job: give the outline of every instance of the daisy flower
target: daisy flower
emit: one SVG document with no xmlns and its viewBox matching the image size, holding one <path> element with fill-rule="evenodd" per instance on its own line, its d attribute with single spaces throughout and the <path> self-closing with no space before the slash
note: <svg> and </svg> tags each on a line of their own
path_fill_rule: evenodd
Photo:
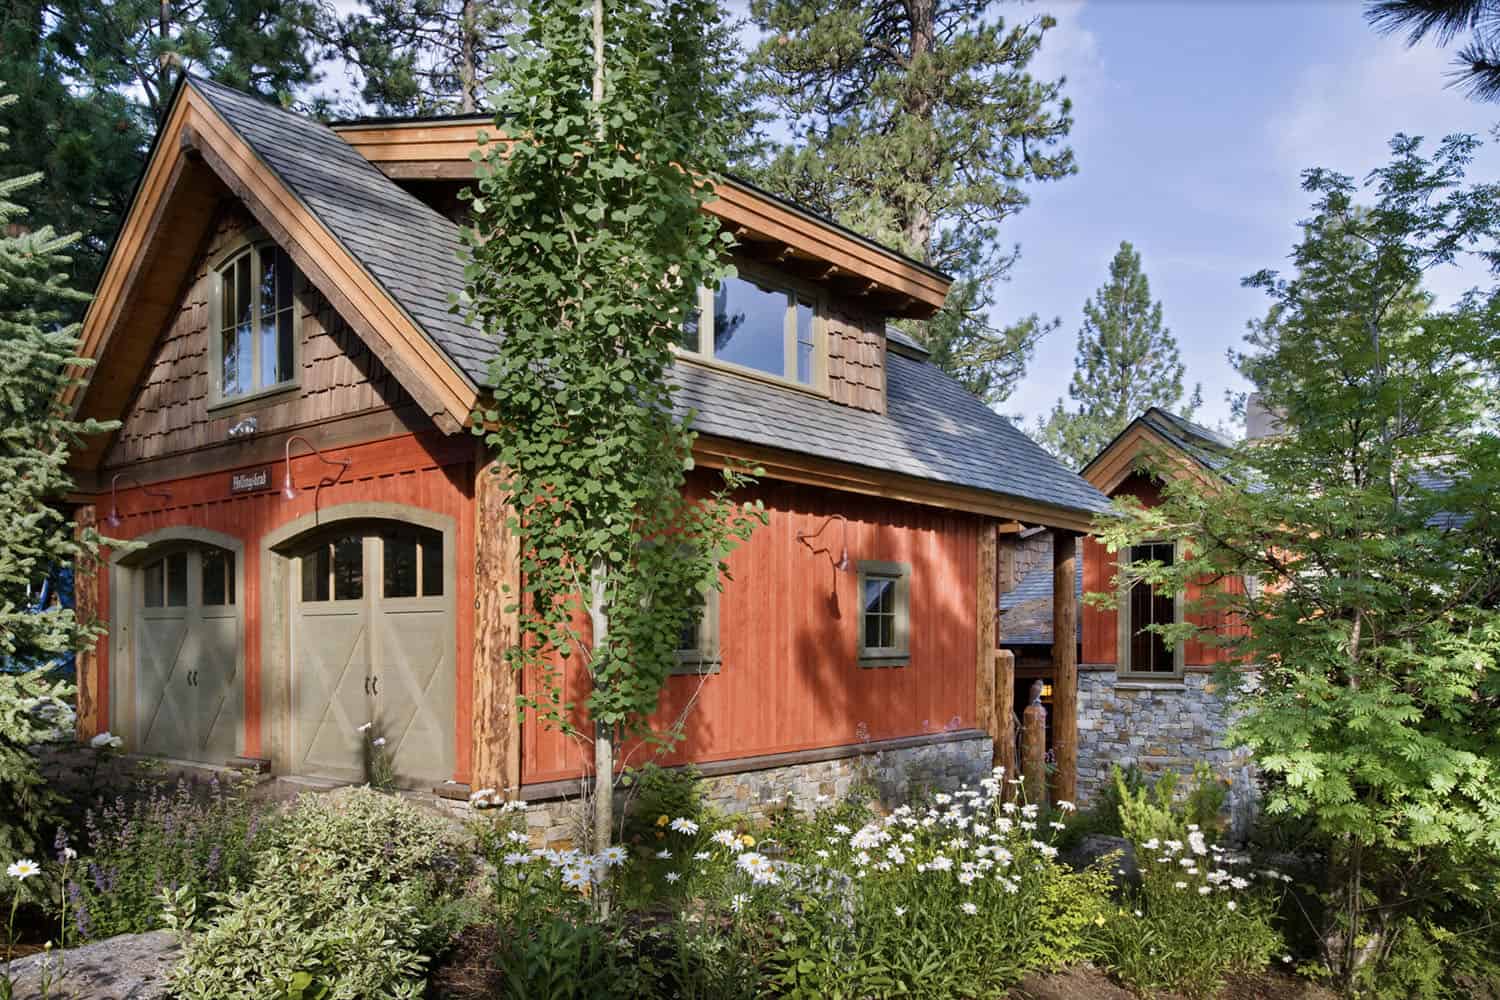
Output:
<svg viewBox="0 0 1500 1000">
<path fill-rule="evenodd" d="M 563 870 L 561 878 L 563 886 L 581 891 L 590 885 L 591 877 L 589 871 L 581 867 L 568 867 Z"/>
<path fill-rule="evenodd" d="M 963 913 L 970 916 L 975 916 L 978 912 L 978 906 L 972 902 L 963 902 L 960 907 Z"/>
<path fill-rule="evenodd" d="M 6 870 L 7 875 L 21 881 L 41 873 L 41 868 L 35 861 L 28 859 L 19 859 L 8 866 Z"/>
<path fill-rule="evenodd" d="M 674 871 L 670 871 L 665 874 L 665 878 L 668 883 L 675 884 L 681 879 L 681 873 Z"/>
<path fill-rule="evenodd" d="M 699 825 L 690 819 L 684 817 L 680 817 L 671 821 L 669 828 L 676 832 L 691 836 L 695 834 L 699 831 Z"/>
<path fill-rule="evenodd" d="M 599 860 L 610 866 L 618 866 L 624 864 L 628 857 L 628 853 L 624 847 L 619 845 L 613 845 L 600 852 L 599 856 Z"/>
</svg>

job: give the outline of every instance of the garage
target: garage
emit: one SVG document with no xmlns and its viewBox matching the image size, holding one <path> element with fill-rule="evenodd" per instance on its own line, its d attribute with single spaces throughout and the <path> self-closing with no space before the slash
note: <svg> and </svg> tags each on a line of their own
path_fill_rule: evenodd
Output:
<svg viewBox="0 0 1500 1000">
<path fill-rule="evenodd" d="M 236 555 L 229 549 L 207 544 L 168 543 L 150 550 L 131 570 L 130 598 L 134 606 L 132 695 L 128 707 L 133 717 L 133 748 L 144 753 L 188 761 L 221 763 L 236 755 L 242 732 L 243 634 L 240 610 L 240 587 Z"/>
<path fill-rule="evenodd" d="M 452 777 L 455 764 L 455 617 L 452 543 L 443 531 L 416 525 L 385 521 L 342 523 L 296 544 L 287 576 L 289 588 L 290 771 L 300 775 L 346 781 L 365 780 L 365 739 L 383 738 L 400 782 L 411 786 L 430 785 Z"/>
</svg>

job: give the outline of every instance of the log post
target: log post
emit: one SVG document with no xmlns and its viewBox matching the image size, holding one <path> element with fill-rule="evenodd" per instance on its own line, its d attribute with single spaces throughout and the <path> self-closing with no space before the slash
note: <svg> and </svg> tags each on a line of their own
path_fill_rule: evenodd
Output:
<svg viewBox="0 0 1500 1000">
<path fill-rule="evenodd" d="M 1046 709 L 1040 702 L 1041 682 L 1033 683 L 1031 699 L 1023 714 L 1022 741 L 1022 777 L 1026 803 L 1040 806 L 1045 806 L 1047 791 L 1046 752 Z"/>
<path fill-rule="evenodd" d="M 997 711 L 996 644 L 998 599 L 996 586 L 997 542 L 996 524 L 985 520 L 979 528 L 978 551 L 976 685 L 976 726 L 990 735 L 993 742 L 993 763 L 1000 763 L 1002 731 L 1006 721 Z"/>
<path fill-rule="evenodd" d="M 1014 700 L 1015 682 L 1015 658 L 1012 650 L 1001 650 L 995 651 L 995 711 L 997 722 L 996 730 L 994 764 L 1005 768 L 1004 776 L 1007 780 L 1016 777 L 1018 765 L 1016 750 L 1016 721 Z"/>
<path fill-rule="evenodd" d="M 1053 631 L 1052 654 L 1053 680 L 1053 741 L 1056 759 L 1055 798 L 1059 801 L 1076 801 L 1078 725 L 1077 710 L 1077 630 L 1078 614 L 1076 584 L 1078 535 L 1074 532 L 1054 528 L 1053 533 Z"/>
<path fill-rule="evenodd" d="M 508 527 L 509 508 L 505 496 L 505 474 L 489 457 L 482 443 L 475 466 L 474 647 L 472 697 L 472 744 L 470 786 L 475 792 L 488 787 L 507 799 L 518 796 L 520 788 L 519 678 L 506 656 L 519 634 L 518 614 L 513 607 L 520 598 L 520 565 L 518 541 Z"/>
<path fill-rule="evenodd" d="M 75 657 L 76 675 L 76 735 L 80 741 L 86 741 L 104 730 L 107 719 L 103 685 L 105 681 L 99 650 L 105 639 L 101 636 L 87 648 L 78 652 Z M 87 625 L 97 620 L 99 605 L 99 555 L 91 553 L 74 560 L 74 615 L 77 622 Z M 79 541 L 98 524 L 95 505 L 87 504 L 77 508 L 74 515 L 74 537 Z"/>
</svg>

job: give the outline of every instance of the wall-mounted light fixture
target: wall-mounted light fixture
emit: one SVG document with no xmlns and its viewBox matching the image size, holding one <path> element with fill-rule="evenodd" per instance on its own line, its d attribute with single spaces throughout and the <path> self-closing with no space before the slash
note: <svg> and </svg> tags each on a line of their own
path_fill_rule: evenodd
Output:
<svg viewBox="0 0 1500 1000">
<path fill-rule="evenodd" d="M 161 488 L 153 488 L 144 484 L 137 476 L 129 473 L 116 473 L 111 480 L 111 506 L 106 522 L 112 528 L 119 527 L 122 521 L 118 511 L 117 498 L 119 480 L 125 478 L 134 481 L 136 486 L 142 488 L 146 495 L 168 500 L 172 497 L 171 491 Z"/>
<path fill-rule="evenodd" d="M 320 461 L 328 465 L 339 467 L 339 472 L 331 478 L 324 476 L 320 480 L 314 490 L 320 490 L 323 486 L 336 484 L 352 464 L 352 460 L 345 458 L 332 459 L 324 456 L 322 452 L 306 438 L 300 435 L 293 435 L 287 439 L 284 452 L 284 474 L 282 494 L 285 499 L 291 500 L 296 498 L 297 492 L 293 483 L 290 459 L 290 453 L 293 442 L 299 441 L 312 451 Z"/>
<path fill-rule="evenodd" d="M 829 516 L 815 532 L 797 531 L 796 540 L 806 546 L 815 554 L 826 553 L 835 570 L 842 572 L 850 569 L 850 564 L 847 543 L 847 519 L 842 513 Z M 843 537 L 839 557 L 835 561 L 831 546 L 816 546 L 812 543 L 817 540 L 834 520 L 842 522 Z"/>
</svg>

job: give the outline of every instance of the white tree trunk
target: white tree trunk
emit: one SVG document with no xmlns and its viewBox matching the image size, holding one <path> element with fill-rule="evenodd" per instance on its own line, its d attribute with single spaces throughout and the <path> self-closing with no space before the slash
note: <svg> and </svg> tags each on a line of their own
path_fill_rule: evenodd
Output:
<svg viewBox="0 0 1500 1000">
<path fill-rule="evenodd" d="M 594 850 L 601 850 L 612 844 L 614 747 L 611 727 L 602 722 L 594 722 L 594 772 L 595 778 L 593 812 Z M 596 558 L 591 568 L 589 613 L 593 632 L 593 647 L 596 652 L 606 645 L 608 638 L 609 616 L 605 601 L 608 578 L 608 571 L 603 560 Z"/>
</svg>

